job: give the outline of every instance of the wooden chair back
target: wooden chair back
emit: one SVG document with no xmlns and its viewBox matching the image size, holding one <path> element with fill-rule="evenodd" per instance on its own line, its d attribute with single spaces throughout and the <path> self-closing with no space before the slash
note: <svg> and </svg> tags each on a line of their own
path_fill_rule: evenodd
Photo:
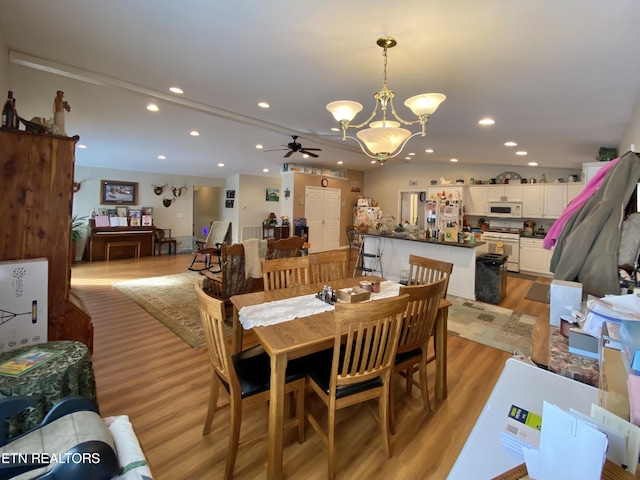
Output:
<svg viewBox="0 0 640 480">
<path fill-rule="evenodd" d="M 445 288 L 446 280 L 447 279 L 443 278 L 433 283 L 409 286 L 400 286 L 399 295 L 409 294 L 409 300 L 403 320 L 399 339 L 397 352 L 398 354 L 412 351 L 426 346 L 428 342 L 438 314 L 439 305 Z"/>
<path fill-rule="evenodd" d="M 347 265 L 348 259 L 347 250 L 333 250 L 335 251 L 322 252 L 309 255 L 310 273 L 311 283 L 326 283 L 346 278 Z"/>
<path fill-rule="evenodd" d="M 268 291 L 292 287 L 296 285 L 306 285 L 310 283 L 309 266 L 309 256 L 295 257 L 266 260 L 262 260 L 262 267 L 264 286 L 264 290 Z"/>
<path fill-rule="evenodd" d="M 443 278 L 446 279 L 442 298 L 446 298 L 449 280 L 454 264 L 446 262 L 418 256 L 410 254 L 409 259 L 410 268 L 408 276 L 408 286 L 430 283 L 433 283 Z"/>
<path fill-rule="evenodd" d="M 295 257 L 301 256 L 301 251 L 305 242 L 304 238 L 296 236 L 292 236 L 287 238 L 277 240 L 269 239 L 268 248 L 267 259 L 275 259 Z"/>
<path fill-rule="evenodd" d="M 362 303 L 340 303 L 335 305 L 334 315 L 336 328 L 330 384 L 330 398 L 335 398 L 337 387 L 363 382 L 381 376 L 384 384 L 388 383 L 395 357 L 402 320 L 409 300 L 409 295 L 394 297 Z M 354 394 L 351 403 L 356 403 L 358 394 Z"/>
<path fill-rule="evenodd" d="M 239 384 L 236 372 L 232 362 L 230 354 L 226 346 L 226 342 L 227 336 L 225 326 L 225 319 L 226 317 L 224 303 L 206 294 L 202 288 L 199 281 L 195 280 L 195 288 L 198 301 L 201 320 L 206 339 L 211 365 L 214 373 L 234 391 L 239 393 Z"/>
</svg>

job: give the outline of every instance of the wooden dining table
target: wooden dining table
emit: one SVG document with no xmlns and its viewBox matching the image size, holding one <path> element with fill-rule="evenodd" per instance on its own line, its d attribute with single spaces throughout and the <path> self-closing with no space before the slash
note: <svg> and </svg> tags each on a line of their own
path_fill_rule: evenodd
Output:
<svg viewBox="0 0 640 480">
<path fill-rule="evenodd" d="M 284 403 L 285 370 L 289 360 L 322 350 L 333 346 L 335 335 L 335 324 L 333 310 L 321 313 L 297 318 L 273 325 L 251 328 L 257 339 L 270 357 L 271 368 L 269 414 L 268 459 L 267 480 L 283 480 L 283 476 Z M 270 291 L 255 292 L 230 297 L 233 307 L 232 349 L 235 354 L 242 350 L 243 328 L 239 319 L 239 312 L 242 308 L 315 293 L 322 290 L 323 284 L 311 284 Z M 440 308 L 435 327 L 436 379 L 435 395 L 437 399 L 445 399 L 447 394 L 446 381 L 447 329 L 448 308 L 452 303 L 443 298 L 440 303 Z M 362 279 L 384 281 L 380 277 L 368 276 L 342 279 L 330 283 L 335 290 L 357 286 Z"/>
</svg>

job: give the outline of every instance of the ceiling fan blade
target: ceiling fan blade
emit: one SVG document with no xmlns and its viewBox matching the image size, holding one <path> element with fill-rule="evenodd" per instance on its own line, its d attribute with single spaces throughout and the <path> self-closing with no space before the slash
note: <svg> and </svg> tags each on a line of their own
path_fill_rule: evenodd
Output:
<svg viewBox="0 0 640 480">
<path fill-rule="evenodd" d="M 285 154 L 284 157 L 285 158 L 287 158 L 291 156 L 294 152 L 291 150 Z"/>
<path fill-rule="evenodd" d="M 322 149 L 318 148 L 304 148 L 304 150 L 311 151 L 322 151 Z"/>
<path fill-rule="evenodd" d="M 288 150 L 288 148 L 280 148 L 282 149 L 277 149 L 261 150 L 264 152 L 281 151 Z"/>
<path fill-rule="evenodd" d="M 317 154 L 307 151 L 309 149 L 303 149 L 299 151 L 302 153 L 308 155 L 314 158 L 318 158 L 319 156 Z"/>
</svg>

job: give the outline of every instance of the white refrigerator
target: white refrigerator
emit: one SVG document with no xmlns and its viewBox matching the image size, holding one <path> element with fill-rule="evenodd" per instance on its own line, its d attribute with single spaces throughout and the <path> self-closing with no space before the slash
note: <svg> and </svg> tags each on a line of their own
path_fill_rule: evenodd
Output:
<svg viewBox="0 0 640 480">
<path fill-rule="evenodd" d="M 358 207 L 354 207 L 353 224 L 356 225 L 366 225 L 373 229 L 380 218 L 382 214 L 379 207 Z"/>
</svg>

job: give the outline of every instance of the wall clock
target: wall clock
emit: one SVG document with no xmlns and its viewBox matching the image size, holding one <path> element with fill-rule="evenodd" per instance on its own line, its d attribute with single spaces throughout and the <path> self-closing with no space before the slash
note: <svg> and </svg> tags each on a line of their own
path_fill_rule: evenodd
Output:
<svg viewBox="0 0 640 480">
<path fill-rule="evenodd" d="M 425 202 L 426 200 L 426 192 L 421 192 L 419 196 L 419 198 L 420 202 Z"/>
<path fill-rule="evenodd" d="M 321 186 L 323 187 L 327 187 L 328 185 L 328 179 L 323 177 L 321 180 Z"/>
</svg>

